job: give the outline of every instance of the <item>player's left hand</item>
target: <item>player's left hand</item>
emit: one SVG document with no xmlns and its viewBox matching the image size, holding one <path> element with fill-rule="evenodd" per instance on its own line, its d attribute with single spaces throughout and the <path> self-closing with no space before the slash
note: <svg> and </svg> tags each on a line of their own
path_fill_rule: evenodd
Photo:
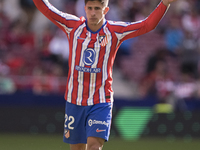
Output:
<svg viewBox="0 0 200 150">
<path fill-rule="evenodd" d="M 162 0 L 163 4 L 167 6 L 171 3 L 176 1 L 178 0 Z"/>
</svg>

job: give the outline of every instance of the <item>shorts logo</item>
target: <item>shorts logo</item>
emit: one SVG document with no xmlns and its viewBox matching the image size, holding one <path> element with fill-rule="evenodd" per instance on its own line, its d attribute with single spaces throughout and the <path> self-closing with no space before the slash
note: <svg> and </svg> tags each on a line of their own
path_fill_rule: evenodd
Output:
<svg viewBox="0 0 200 150">
<path fill-rule="evenodd" d="M 92 122 L 94 122 L 90 119 L 88 122 L 88 125 L 91 126 L 92 126 Z"/>
<path fill-rule="evenodd" d="M 110 124 L 105 121 L 91 120 L 91 118 L 88 122 L 88 125 L 91 126 L 95 124 L 104 125 L 108 127 L 109 125 Z"/>
<path fill-rule="evenodd" d="M 94 50 L 90 48 L 88 50 L 87 48 L 84 52 L 83 61 L 85 65 L 89 66 L 93 65 L 95 61 L 95 57 L 96 55 L 95 50 Z"/>
<path fill-rule="evenodd" d="M 70 131 L 65 129 L 64 134 L 65 132 L 65 138 L 69 138 L 70 136 Z"/>
<path fill-rule="evenodd" d="M 102 130 L 98 130 L 100 129 L 98 127 L 96 130 L 97 133 L 106 131 L 106 129 Z"/>
</svg>

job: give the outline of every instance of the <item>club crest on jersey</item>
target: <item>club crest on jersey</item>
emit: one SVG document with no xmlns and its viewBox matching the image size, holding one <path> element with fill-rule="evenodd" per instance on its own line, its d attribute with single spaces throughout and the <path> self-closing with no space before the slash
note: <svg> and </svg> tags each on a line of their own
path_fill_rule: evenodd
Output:
<svg viewBox="0 0 200 150">
<path fill-rule="evenodd" d="M 104 47 L 105 46 L 108 44 L 108 39 L 106 35 L 102 35 L 104 36 L 99 36 L 99 41 L 100 45 Z"/>
<path fill-rule="evenodd" d="M 83 61 L 85 65 L 89 66 L 93 65 L 95 61 L 96 53 L 94 49 L 88 48 L 90 49 L 86 49 L 84 52 Z"/>
</svg>

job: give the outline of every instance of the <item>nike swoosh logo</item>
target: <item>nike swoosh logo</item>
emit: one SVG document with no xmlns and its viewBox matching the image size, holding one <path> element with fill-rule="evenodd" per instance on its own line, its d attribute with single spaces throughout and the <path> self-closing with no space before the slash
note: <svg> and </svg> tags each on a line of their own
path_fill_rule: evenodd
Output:
<svg viewBox="0 0 200 150">
<path fill-rule="evenodd" d="M 100 133 L 98 132 L 103 132 L 107 130 L 102 130 L 96 129 L 96 132 Z"/>
</svg>

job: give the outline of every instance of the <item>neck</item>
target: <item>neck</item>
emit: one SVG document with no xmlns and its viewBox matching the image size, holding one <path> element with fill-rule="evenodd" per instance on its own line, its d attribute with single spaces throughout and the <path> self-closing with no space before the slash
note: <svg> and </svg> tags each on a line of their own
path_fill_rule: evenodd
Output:
<svg viewBox="0 0 200 150">
<path fill-rule="evenodd" d="M 88 21 L 87 24 L 88 28 L 93 32 L 95 32 L 99 30 L 103 25 L 106 21 L 104 18 L 102 21 L 101 21 L 97 24 L 88 24 Z"/>
<path fill-rule="evenodd" d="M 89 29 L 94 32 L 98 31 L 100 29 L 102 25 L 97 26 L 89 25 L 88 24 Z"/>
</svg>

